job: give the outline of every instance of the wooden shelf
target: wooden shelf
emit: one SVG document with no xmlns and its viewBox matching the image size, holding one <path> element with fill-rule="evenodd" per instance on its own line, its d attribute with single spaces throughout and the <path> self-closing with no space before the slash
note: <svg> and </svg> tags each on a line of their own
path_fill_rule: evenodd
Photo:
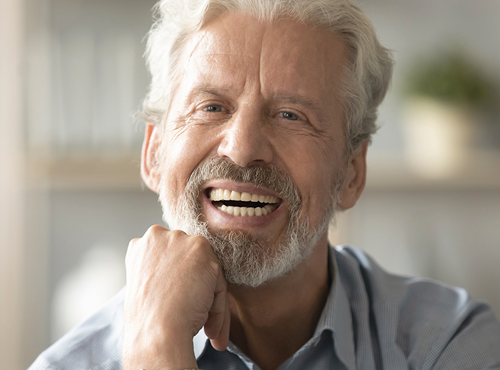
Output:
<svg viewBox="0 0 500 370">
<path fill-rule="evenodd" d="M 478 190 L 485 189 L 500 190 L 500 152 L 496 151 L 470 152 L 454 173 L 445 176 L 437 177 L 426 176 L 420 173 L 412 167 L 402 154 L 388 153 L 370 153 L 368 159 L 368 167 L 367 190 L 373 189 L 376 190 L 392 189 L 397 190 L 430 190 L 463 189 Z"/>
<path fill-rule="evenodd" d="M 100 157 L 70 158 L 38 158 L 32 157 L 28 160 L 27 173 L 28 181 L 34 186 L 40 185 L 56 189 L 109 189 L 113 188 L 124 189 L 142 189 L 143 183 L 140 174 L 140 157 L 131 155 L 129 156 L 102 158 Z"/>
</svg>

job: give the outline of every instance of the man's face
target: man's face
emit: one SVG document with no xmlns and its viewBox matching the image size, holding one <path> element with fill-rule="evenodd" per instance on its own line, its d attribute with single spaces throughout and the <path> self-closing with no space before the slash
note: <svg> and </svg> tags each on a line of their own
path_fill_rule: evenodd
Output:
<svg viewBox="0 0 500 370">
<path fill-rule="evenodd" d="M 321 29 L 314 29 L 293 20 L 282 20 L 273 24 L 260 22 L 246 15 L 226 13 L 208 24 L 187 42 L 181 60 L 183 72 L 162 132 L 157 134 L 159 167 L 157 176 L 162 179 L 154 188 L 160 193 L 167 223 L 171 228 L 190 229 L 183 224 L 186 218 L 195 218 L 211 232 L 223 234 L 234 231 L 262 244 L 260 250 L 267 250 L 267 257 L 257 256 L 257 260 L 272 257 L 285 241 L 290 243 L 290 228 L 304 228 L 313 245 L 326 238 L 325 225 L 332 214 L 334 189 L 349 171 L 346 157 L 339 84 L 345 62 L 345 46 L 339 38 Z M 189 184 L 193 205 L 186 199 L 185 186 L 195 170 L 202 173 L 201 180 Z M 229 165 L 212 173 L 199 169 L 208 163 L 208 169 L 213 168 L 213 161 Z M 262 180 L 253 172 L 244 177 L 247 168 L 263 169 Z M 234 198 L 247 203 L 232 203 L 223 197 L 232 192 Z M 233 174 L 243 168 L 238 176 Z M 241 248 L 251 249 L 250 244 Z"/>
</svg>

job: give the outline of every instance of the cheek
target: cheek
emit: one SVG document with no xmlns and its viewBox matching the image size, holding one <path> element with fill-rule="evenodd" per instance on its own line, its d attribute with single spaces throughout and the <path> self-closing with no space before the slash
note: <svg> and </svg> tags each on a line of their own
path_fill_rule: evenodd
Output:
<svg viewBox="0 0 500 370">
<path fill-rule="evenodd" d="M 183 191 L 191 174 L 195 168 L 215 151 L 217 134 L 214 132 L 208 133 L 200 127 L 186 129 L 181 131 L 172 131 L 165 134 L 164 146 L 160 160 L 162 163 L 162 175 L 164 186 L 164 191 L 170 192 L 177 196 Z"/>
<path fill-rule="evenodd" d="M 304 210 L 313 223 L 319 219 L 330 206 L 331 196 L 334 190 L 335 181 L 341 168 L 342 160 L 342 155 L 341 150 L 337 151 L 333 145 L 330 147 L 325 143 L 318 143 L 312 140 L 307 140 L 301 141 L 294 141 L 293 145 L 281 144 L 278 157 L 282 159 L 285 167 L 298 188 L 302 197 L 303 205 Z"/>
<path fill-rule="evenodd" d="M 304 167 L 310 169 L 297 175 L 297 185 L 301 193 L 304 207 L 308 213 L 314 213 L 318 212 L 320 213 L 329 206 L 332 190 L 331 186 L 332 182 L 332 178 L 330 174 L 320 169 L 317 165 L 317 163 L 308 163 L 307 167 Z"/>
</svg>

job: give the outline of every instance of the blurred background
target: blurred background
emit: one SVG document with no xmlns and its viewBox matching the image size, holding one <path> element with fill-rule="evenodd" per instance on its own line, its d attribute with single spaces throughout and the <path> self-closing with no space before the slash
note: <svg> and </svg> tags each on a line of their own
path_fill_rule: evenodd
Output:
<svg viewBox="0 0 500 370">
<path fill-rule="evenodd" d="M 152 0 L 1 0 L 0 11 L 0 369 L 26 369 L 38 354 L 120 289 L 125 282 L 123 260 L 129 240 L 142 235 L 150 225 L 163 222 L 156 196 L 143 186 L 138 172 L 143 127 L 132 118 L 146 91 L 149 79 L 142 57 L 145 36 L 151 23 Z M 350 244 L 365 249 L 390 271 L 433 278 L 468 289 L 472 295 L 489 301 L 500 314 L 500 268 L 500 123 L 498 91 L 500 87 L 500 1 L 494 0 L 465 1 L 461 0 L 363 0 L 360 4 L 373 21 L 382 44 L 393 50 L 397 64 L 392 88 L 380 111 L 380 129 L 369 152 L 369 176 L 365 193 L 356 208 L 338 216 L 337 228 L 331 230 L 330 240 L 336 244 Z"/>
</svg>

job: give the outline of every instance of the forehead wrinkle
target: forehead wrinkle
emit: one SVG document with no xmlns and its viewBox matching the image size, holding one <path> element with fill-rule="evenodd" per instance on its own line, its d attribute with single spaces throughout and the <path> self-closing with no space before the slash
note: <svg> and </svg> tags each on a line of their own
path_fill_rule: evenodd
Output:
<svg viewBox="0 0 500 370">
<path fill-rule="evenodd" d="M 260 41 L 259 60 L 258 65 L 259 87 L 260 95 L 262 99 L 265 99 L 263 91 L 263 88 L 267 85 L 265 85 L 263 70 L 262 66 L 264 63 L 264 46 L 265 42 L 264 41 L 265 37 L 269 31 L 269 23 L 264 24 L 263 22 L 262 24 L 265 28 Z"/>
<path fill-rule="evenodd" d="M 251 86 L 255 84 L 253 74 L 245 73 L 238 73 L 239 77 L 235 78 L 235 70 L 245 70 L 247 67 L 245 63 L 241 61 L 241 55 L 231 54 L 208 54 L 204 59 L 202 54 L 192 59 L 195 64 L 202 67 L 195 68 L 196 72 L 192 74 L 190 89 L 195 93 L 205 93 L 221 97 L 235 97 L 240 95 L 245 91 L 252 88 Z M 217 56 L 221 56 L 228 59 L 229 63 L 221 61 Z M 243 81 L 240 77 L 244 77 Z"/>
<path fill-rule="evenodd" d="M 320 121 L 324 121 L 329 115 L 322 97 L 331 96 L 331 85 L 328 89 L 325 81 L 314 79 L 320 83 L 321 96 L 306 96 L 294 82 L 299 82 L 306 77 L 300 71 L 304 70 L 308 76 L 311 70 L 303 68 L 303 63 L 316 58 L 307 52 L 314 50 L 318 59 L 329 61 L 325 63 L 316 63 L 314 75 L 328 76 L 326 72 L 331 56 L 326 48 L 314 49 L 314 45 L 300 42 L 301 31 L 290 33 L 290 23 L 297 23 L 293 20 L 287 19 L 282 22 L 260 22 L 245 15 L 226 14 L 205 25 L 198 35 L 193 37 L 189 56 L 193 64 L 206 68 L 194 68 L 205 77 L 203 82 L 193 84 L 198 93 L 222 97 L 241 93 L 249 88 L 259 95 L 262 101 L 273 102 L 281 101 L 309 108 Z M 279 82 L 273 86 L 269 85 L 268 72 L 274 73 L 278 72 L 284 77 L 283 84 Z M 275 52 L 274 47 L 277 38 L 289 48 L 288 52 Z M 238 82 L 230 77 L 233 68 L 242 72 L 240 76 L 244 78 Z M 233 28 L 237 26 L 244 32 L 237 33 Z M 225 68 L 229 73 L 226 79 Z M 248 71 L 244 74 L 242 68 Z"/>
<path fill-rule="evenodd" d="M 234 42 L 231 37 L 229 40 L 224 40 L 224 37 L 220 37 L 220 31 L 214 32 L 209 29 L 203 29 L 193 34 L 189 41 L 189 47 L 185 48 L 190 51 L 185 60 L 186 64 L 188 64 L 194 60 L 197 64 L 195 60 L 200 57 L 205 56 L 225 56 L 229 57 L 234 56 L 238 57 L 243 56 L 251 59 L 255 58 L 250 54 L 242 52 L 239 42 Z M 217 48 L 220 52 L 214 50 Z M 227 28 L 225 32 L 229 32 Z"/>
<path fill-rule="evenodd" d="M 326 114 L 323 105 L 319 98 L 307 96 L 300 92 L 297 85 L 292 89 L 289 83 L 270 86 L 266 76 L 270 73 L 274 75 L 277 71 L 282 77 L 284 82 L 292 81 L 299 82 L 300 80 L 297 75 L 300 71 L 296 71 L 297 63 L 297 54 L 301 52 L 302 44 L 293 44 L 293 36 L 288 35 L 285 28 L 276 28 L 278 24 L 274 23 L 272 29 L 267 28 L 270 34 L 270 41 L 263 40 L 261 44 L 261 55 L 259 67 L 260 80 L 262 91 L 266 90 L 266 95 L 270 93 L 265 100 L 269 100 L 273 102 L 286 103 L 302 107 L 307 111 L 313 113 L 314 118 L 323 123 Z M 271 45 L 275 44 L 276 35 L 288 45 L 292 42 L 291 50 L 285 54 L 279 53 L 275 53 Z"/>
<path fill-rule="evenodd" d="M 263 86 L 266 91 L 270 87 L 278 99 L 283 94 L 282 99 L 304 105 L 308 105 L 317 112 L 317 117 L 324 122 L 329 121 L 331 116 L 342 110 L 340 103 L 341 98 L 339 80 L 340 75 L 344 69 L 345 57 L 345 45 L 338 35 L 321 28 L 315 28 L 305 23 L 292 19 L 282 19 L 278 22 L 273 23 L 274 27 L 269 30 L 275 33 L 270 35 L 269 40 L 264 40 L 264 61 L 261 66 L 263 74 L 277 74 L 281 76 L 279 84 L 281 89 L 271 86 Z M 273 43 L 276 39 L 281 40 L 278 49 L 274 48 Z M 266 79 L 260 79 L 265 83 Z"/>
<path fill-rule="evenodd" d="M 207 66 L 217 74 L 222 72 L 226 68 L 230 69 L 235 68 L 239 70 L 251 68 L 253 73 L 246 73 L 241 87 L 245 90 L 246 86 L 254 86 L 260 80 L 254 76 L 260 76 L 260 67 L 262 51 L 262 39 L 263 35 L 262 22 L 254 23 L 253 19 L 249 23 L 249 17 L 243 14 L 225 13 L 208 23 L 198 32 L 199 36 L 195 36 L 196 40 L 193 45 L 189 55 L 189 61 L 196 65 L 202 65 Z M 243 24 L 250 24 L 249 28 L 244 26 L 240 28 L 244 30 L 243 34 L 235 33 L 234 27 L 239 27 Z M 228 63 L 223 62 L 216 57 L 227 58 Z M 207 58 L 212 58 L 211 64 L 207 63 Z M 198 71 L 202 71 L 207 68 L 197 68 Z M 227 92 L 231 89 L 223 89 Z M 211 92 L 215 92 L 210 87 Z M 203 87 L 205 90 L 208 86 Z M 234 18 L 235 14 L 238 18 Z M 202 73 L 207 76 L 207 73 Z"/>
<path fill-rule="evenodd" d="M 207 32 L 205 31 L 200 30 L 192 35 L 189 39 L 188 43 L 185 44 L 190 46 L 185 49 L 187 50 L 191 49 L 190 50 L 189 54 L 186 59 L 186 64 L 189 64 L 193 58 L 193 56 L 198 49 L 199 46 L 202 41 L 203 40 L 207 38 Z"/>
</svg>

